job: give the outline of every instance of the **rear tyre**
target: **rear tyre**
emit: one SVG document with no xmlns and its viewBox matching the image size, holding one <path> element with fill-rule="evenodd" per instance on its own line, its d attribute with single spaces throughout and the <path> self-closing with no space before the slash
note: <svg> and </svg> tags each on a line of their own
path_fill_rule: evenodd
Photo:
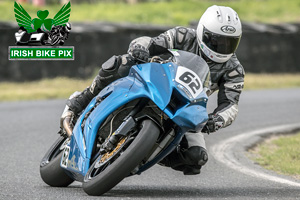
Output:
<svg viewBox="0 0 300 200">
<path fill-rule="evenodd" d="M 50 186 L 57 187 L 66 187 L 71 184 L 74 180 L 68 176 L 65 172 L 63 168 L 61 168 L 60 163 L 67 138 L 65 138 L 61 136 L 51 147 L 46 154 L 42 160 L 40 164 L 40 174 L 43 181 Z"/>
<path fill-rule="evenodd" d="M 103 194 L 108 191 L 116 185 L 133 171 L 150 152 L 154 145 L 159 135 L 160 131 L 156 124 L 151 120 L 144 120 L 141 124 L 142 127 L 137 135 L 132 142 L 127 148 L 126 141 L 119 145 L 118 149 L 115 152 L 111 157 L 101 162 L 101 154 L 92 165 L 85 176 L 83 184 L 83 189 L 88 195 L 99 196 Z"/>
</svg>

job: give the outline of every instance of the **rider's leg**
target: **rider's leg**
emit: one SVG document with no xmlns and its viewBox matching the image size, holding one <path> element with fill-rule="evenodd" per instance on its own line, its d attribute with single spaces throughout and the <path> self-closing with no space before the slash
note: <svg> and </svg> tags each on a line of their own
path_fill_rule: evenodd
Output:
<svg viewBox="0 0 300 200">
<path fill-rule="evenodd" d="M 72 112 L 73 111 L 76 114 L 80 113 L 89 103 L 101 90 L 112 82 L 122 77 L 127 76 L 131 67 L 131 66 L 135 64 L 131 57 L 127 54 L 126 54 L 122 56 L 113 56 L 105 62 L 100 70 L 98 75 L 95 78 L 90 86 L 88 87 L 78 95 L 75 97 L 68 100 L 67 104 Z"/>
<path fill-rule="evenodd" d="M 164 165 L 172 168 L 179 171 L 183 171 L 184 174 L 187 175 L 199 174 L 200 172 L 201 167 L 207 162 L 208 158 L 204 137 L 203 133 L 200 132 L 196 133 L 191 132 L 187 132 L 183 138 L 180 144 L 179 148 L 176 149 L 169 155 L 163 160 L 160 163 Z"/>
<path fill-rule="evenodd" d="M 205 165 L 208 159 L 208 155 L 207 153 L 205 141 L 203 133 L 199 132 L 197 133 L 187 132 L 185 135 L 187 142 L 188 147 L 187 150 L 182 153 L 184 159 L 187 164 L 184 170 L 183 171 L 185 175 L 194 174 L 199 174 L 200 172 L 201 166 Z"/>
</svg>

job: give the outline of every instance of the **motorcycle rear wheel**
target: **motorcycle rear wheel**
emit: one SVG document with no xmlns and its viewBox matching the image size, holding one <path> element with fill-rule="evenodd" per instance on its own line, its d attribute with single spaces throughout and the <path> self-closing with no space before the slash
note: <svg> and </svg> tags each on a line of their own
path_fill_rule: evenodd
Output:
<svg viewBox="0 0 300 200">
<path fill-rule="evenodd" d="M 118 156 L 115 160 L 111 159 L 107 159 L 103 161 L 101 159 L 103 160 L 102 155 L 99 156 L 93 164 L 92 164 L 84 178 L 83 187 L 84 190 L 88 195 L 99 196 L 103 194 L 108 191 L 116 185 L 132 172 L 150 152 L 154 145 L 159 135 L 160 131 L 156 124 L 151 120 L 144 120 L 141 124 L 142 127 L 137 135 L 129 146 L 121 145 L 126 143 L 126 140 L 120 142 L 120 144 L 115 148 L 120 148 L 114 151 L 116 152 L 112 157 L 117 155 Z M 97 175 L 97 170 L 101 171 Z M 102 162 L 102 165 L 98 163 Z M 100 170 L 98 168 L 102 167 Z"/>
<path fill-rule="evenodd" d="M 45 155 L 40 164 L 40 174 L 43 181 L 50 186 L 55 187 L 66 187 L 71 184 L 74 180 L 68 176 L 65 172 L 63 168 L 61 168 L 60 164 L 63 152 L 63 147 L 64 143 L 66 140 L 66 138 L 62 137 L 62 136 L 58 138 Z"/>
</svg>

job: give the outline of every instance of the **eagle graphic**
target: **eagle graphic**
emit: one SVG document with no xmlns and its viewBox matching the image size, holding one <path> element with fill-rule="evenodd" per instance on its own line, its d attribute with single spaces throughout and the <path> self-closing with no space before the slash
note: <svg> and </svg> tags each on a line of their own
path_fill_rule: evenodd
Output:
<svg viewBox="0 0 300 200">
<path fill-rule="evenodd" d="M 38 31 L 36 30 L 40 29 L 45 32 L 50 32 L 53 27 L 58 26 L 65 26 L 66 24 L 69 20 L 71 10 L 71 6 L 70 2 L 66 3 L 62 7 L 54 17 L 53 19 L 49 18 L 47 18 L 49 14 L 49 10 L 43 10 L 45 11 L 39 10 L 37 13 L 37 18 L 32 19 L 31 17 L 21 5 L 16 2 L 14 2 L 14 9 L 16 20 L 18 24 L 20 27 L 24 27 L 28 33 L 32 33 Z"/>
</svg>

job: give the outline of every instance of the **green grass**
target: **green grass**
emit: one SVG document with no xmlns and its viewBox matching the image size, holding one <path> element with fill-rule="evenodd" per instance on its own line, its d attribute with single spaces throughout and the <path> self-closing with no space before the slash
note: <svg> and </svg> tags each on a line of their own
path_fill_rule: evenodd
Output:
<svg viewBox="0 0 300 200">
<path fill-rule="evenodd" d="M 281 174 L 290 175 L 300 179 L 300 132 L 295 135 L 283 136 L 272 138 L 259 145 L 253 150 L 251 151 L 255 161 L 267 169 L 275 171 Z"/>
<path fill-rule="evenodd" d="M 199 19 L 207 7 L 216 4 L 229 6 L 236 10 L 243 21 L 249 21 L 273 23 L 292 22 L 300 22 L 300 0 L 290 0 L 286 1 L 278 0 L 243 0 L 225 1 L 220 0 L 216 1 L 206 0 L 171 0 L 169 1 L 151 1 L 143 3 L 131 4 L 127 4 L 120 2 L 114 3 L 110 1 L 93 4 L 89 4 L 85 3 L 81 4 L 72 4 L 72 8 L 70 20 L 72 22 L 85 21 L 100 21 L 121 22 L 125 22 L 147 24 L 176 25 L 188 25 L 190 21 Z M 13 0 L 4 0 L 0 2 L 0 21 L 15 21 L 13 9 Z M 47 5 L 42 8 L 23 3 L 23 6 L 31 16 L 34 19 L 38 10 L 49 10 L 49 17 L 52 18 L 57 13 L 61 6 L 62 5 Z"/>
<path fill-rule="evenodd" d="M 258 89 L 262 89 L 287 88 L 300 87 L 300 75 L 299 73 L 293 74 L 247 74 L 246 72 L 245 81 L 245 89 L 247 90 Z"/>
<path fill-rule="evenodd" d="M 92 79 L 88 80 L 81 80 L 66 78 L 55 78 L 53 79 L 47 79 L 39 81 L 27 82 L 22 83 L 4 82 L 0 82 L 0 101 L 11 101 L 30 100 L 53 99 L 63 98 L 68 98 L 73 92 L 77 91 L 81 91 L 91 84 Z"/>
<path fill-rule="evenodd" d="M 53 99 L 62 98 L 66 98 L 70 96 L 74 91 L 81 91 L 92 83 L 93 78 L 86 80 L 82 80 L 67 78 L 55 78 L 53 79 L 47 79 L 39 81 L 27 82 L 20 83 L 6 82 L 0 82 L 0 101 L 11 101 L 30 100 Z M 245 83 L 245 90 L 262 89 L 289 88 L 296 87 L 300 87 L 300 74 L 276 74 L 272 75 L 266 74 L 246 74 Z"/>
</svg>

